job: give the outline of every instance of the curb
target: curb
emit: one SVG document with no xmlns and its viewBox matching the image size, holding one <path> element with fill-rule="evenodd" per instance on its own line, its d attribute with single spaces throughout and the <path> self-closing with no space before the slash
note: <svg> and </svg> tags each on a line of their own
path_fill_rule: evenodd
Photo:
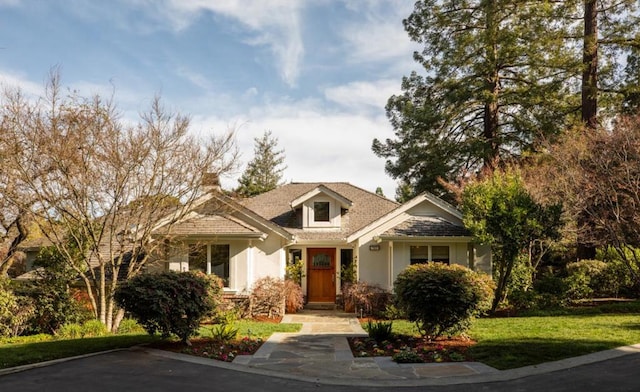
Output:
<svg viewBox="0 0 640 392">
<path fill-rule="evenodd" d="M 482 374 L 463 376 L 449 376 L 436 378 L 408 379 L 376 379 L 372 380 L 360 379 L 343 379 L 331 377 L 312 377 L 288 373 L 279 372 L 226 362 L 156 349 L 140 348 L 145 352 L 152 355 L 197 364 L 216 367 L 235 371 L 311 383 L 328 385 L 381 387 L 382 386 L 408 387 L 415 386 L 436 386 L 481 383 L 512 380 L 532 376 L 563 370 L 625 356 L 640 353 L 640 344 L 635 344 L 561 360 L 501 371 L 497 370 Z M 436 366 L 441 364 L 426 364 Z"/>
<path fill-rule="evenodd" d="M 418 386 L 433 386 L 470 384 L 512 380 L 537 375 L 563 370 L 634 354 L 640 354 L 640 344 L 635 344 L 561 360 L 501 371 L 497 370 L 481 374 L 465 376 L 449 376 L 436 378 L 408 379 L 377 379 L 373 380 L 355 379 L 343 379 L 332 377 L 313 377 L 279 372 L 194 356 L 139 346 L 109 350 L 14 367 L 12 368 L 0 369 L 0 376 L 76 360 L 115 352 L 128 351 L 139 351 L 156 356 L 185 362 L 214 367 L 235 371 L 317 384 L 351 386 L 393 386 L 397 387 Z M 441 364 L 432 364 L 436 366 Z"/>
</svg>

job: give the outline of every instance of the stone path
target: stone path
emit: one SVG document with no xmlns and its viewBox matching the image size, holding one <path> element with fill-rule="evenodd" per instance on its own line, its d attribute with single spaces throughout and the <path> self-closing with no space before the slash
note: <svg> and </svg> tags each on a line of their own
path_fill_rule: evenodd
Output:
<svg viewBox="0 0 640 392">
<path fill-rule="evenodd" d="M 286 315 L 282 321 L 284 323 L 303 323 L 302 330 L 297 333 L 274 333 L 253 356 L 238 356 L 233 363 L 247 366 L 253 368 L 286 373 L 303 377 L 343 379 L 394 380 L 404 380 L 476 375 L 498 371 L 484 364 L 471 362 L 427 364 L 398 364 L 392 361 L 390 357 L 378 357 L 354 358 L 348 344 L 346 337 L 367 336 L 354 315 L 335 311 L 318 311 L 306 310 L 298 314 Z"/>
</svg>

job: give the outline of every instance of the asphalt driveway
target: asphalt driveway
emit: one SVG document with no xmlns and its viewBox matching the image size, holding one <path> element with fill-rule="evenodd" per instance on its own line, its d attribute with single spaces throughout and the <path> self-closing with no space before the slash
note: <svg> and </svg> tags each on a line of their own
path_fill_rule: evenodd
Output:
<svg viewBox="0 0 640 392">
<path fill-rule="evenodd" d="M 75 391 L 138 391 L 142 392 L 175 391 L 264 391 L 268 392 L 297 391 L 353 392 L 378 390 L 383 391 L 402 389 L 427 391 L 640 391 L 640 353 L 631 354 L 616 358 L 564 370 L 502 382 L 433 386 L 400 387 L 394 388 L 387 386 L 379 388 L 352 386 L 328 385 L 267 376 L 182 361 L 150 354 L 141 350 L 122 350 L 59 363 L 52 365 L 0 376 L 0 391 L 48 391 L 52 392 Z"/>
</svg>

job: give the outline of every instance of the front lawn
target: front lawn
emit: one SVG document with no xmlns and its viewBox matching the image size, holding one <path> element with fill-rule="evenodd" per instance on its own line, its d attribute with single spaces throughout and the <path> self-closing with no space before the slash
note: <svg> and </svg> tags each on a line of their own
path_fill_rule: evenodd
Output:
<svg viewBox="0 0 640 392">
<path fill-rule="evenodd" d="M 125 348 L 140 344 L 151 342 L 158 339 L 146 334 L 138 334 L 134 335 L 112 335 L 108 336 L 77 339 L 59 340 L 46 340 L 42 335 L 38 335 L 40 341 L 33 341 L 30 337 L 18 338 L 7 340 L 0 344 L 0 369 L 57 359 L 120 348 Z"/>
<path fill-rule="evenodd" d="M 537 364 L 581 355 L 622 346 L 640 343 L 640 314 L 607 314 L 595 313 L 591 314 L 558 315 L 527 317 L 495 318 L 484 318 L 476 320 L 468 334 L 471 339 L 477 342 L 469 348 L 468 354 L 474 360 L 502 370 Z M 419 336 L 413 323 L 405 320 L 394 320 L 393 331 L 399 338 L 409 342 Z"/>
<path fill-rule="evenodd" d="M 101 337 L 61 340 L 54 340 L 53 336 L 45 335 L 29 336 L 0 340 L 0 369 L 68 357 L 149 343 L 174 346 L 181 350 L 185 347 L 181 343 L 177 345 L 170 341 L 161 341 L 159 337 L 153 337 L 146 334 L 133 334 L 129 335 L 112 335 Z M 238 339 L 222 351 L 218 359 L 227 358 L 229 353 L 236 351 L 242 353 L 246 350 L 251 353 L 258 349 L 261 343 L 269 337 L 273 332 L 295 332 L 300 330 L 302 324 L 283 324 L 250 320 L 239 320 L 234 323 L 234 327 L 238 329 Z M 199 332 L 204 339 L 209 335 L 209 327 L 202 327 Z M 213 351 L 206 356 L 213 357 Z"/>
</svg>

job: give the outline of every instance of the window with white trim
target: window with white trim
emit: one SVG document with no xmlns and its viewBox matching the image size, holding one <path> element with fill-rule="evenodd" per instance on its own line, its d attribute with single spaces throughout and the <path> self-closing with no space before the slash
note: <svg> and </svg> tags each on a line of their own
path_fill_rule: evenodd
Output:
<svg viewBox="0 0 640 392">
<path fill-rule="evenodd" d="M 410 264 L 417 264 L 431 262 L 435 262 L 447 264 L 450 264 L 450 246 L 422 245 L 416 245 L 414 246 L 410 246 Z"/>
<path fill-rule="evenodd" d="M 230 269 L 229 244 L 189 244 L 189 271 L 199 271 L 208 274 L 214 274 L 221 278 L 224 283 L 224 287 L 229 287 Z M 207 255 L 210 251 L 210 257 Z"/>
</svg>

